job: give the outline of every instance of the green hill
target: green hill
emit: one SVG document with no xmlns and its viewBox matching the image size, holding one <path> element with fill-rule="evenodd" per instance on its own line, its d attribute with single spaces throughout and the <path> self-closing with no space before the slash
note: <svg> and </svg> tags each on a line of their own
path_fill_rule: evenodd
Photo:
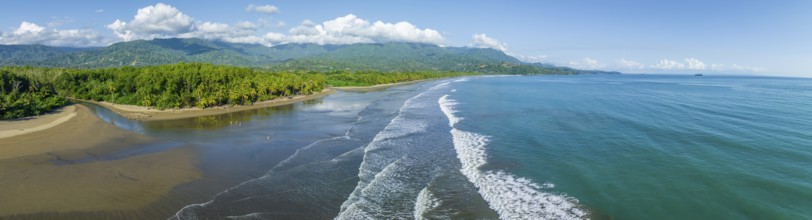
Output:
<svg viewBox="0 0 812 220">
<path fill-rule="evenodd" d="M 382 71 L 386 72 L 407 71 L 459 71 L 493 73 L 553 73 L 558 74 L 603 73 L 599 71 L 585 71 L 546 65 L 537 65 L 524 63 L 500 51 L 492 49 L 459 47 L 442 47 L 428 44 L 391 42 L 385 43 L 343 45 L 286 44 L 269 47 L 257 44 L 246 44 L 190 39 L 168 38 L 170 39 L 140 40 L 116 43 L 106 47 L 85 49 L 53 47 L 38 45 L 0 45 L 0 66 L 17 66 L 24 65 L 50 67 L 89 68 L 100 68 L 130 66 L 150 66 L 183 62 L 197 62 L 277 70 L 334 71 Z"/>
</svg>

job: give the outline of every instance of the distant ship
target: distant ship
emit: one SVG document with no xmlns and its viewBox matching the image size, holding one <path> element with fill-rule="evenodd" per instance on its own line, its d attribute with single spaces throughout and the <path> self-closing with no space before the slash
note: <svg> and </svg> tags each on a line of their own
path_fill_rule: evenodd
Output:
<svg viewBox="0 0 812 220">
<path fill-rule="evenodd" d="M 703 74 L 696 74 L 693 76 L 703 76 Z"/>
</svg>

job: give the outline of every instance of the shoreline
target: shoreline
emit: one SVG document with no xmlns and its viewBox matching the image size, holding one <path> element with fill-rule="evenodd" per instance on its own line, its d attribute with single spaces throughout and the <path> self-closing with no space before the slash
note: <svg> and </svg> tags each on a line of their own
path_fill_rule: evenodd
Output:
<svg viewBox="0 0 812 220">
<path fill-rule="evenodd" d="M 414 84 L 417 83 L 435 80 L 443 79 L 445 78 L 435 78 L 433 79 L 426 79 L 410 81 L 401 82 L 395 83 L 383 84 L 368 86 L 359 86 L 337 87 L 330 87 L 333 89 L 344 92 L 367 92 L 378 91 L 386 89 L 397 86 Z"/>
<path fill-rule="evenodd" d="M 320 98 L 336 92 L 330 88 L 326 88 L 320 92 L 308 95 L 301 95 L 278 98 L 254 103 L 250 105 L 245 105 L 223 106 L 201 109 L 196 107 L 188 108 L 160 110 L 149 107 L 130 105 L 118 104 L 102 101 L 102 102 L 86 100 L 76 99 L 77 101 L 95 104 L 106 108 L 124 117 L 132 120 L 147 121 L 170 120 L 223 114 L 227 113 L 278 106 L 290 104 Z"/>
<path fill-rule="evenodd" d="M 160 199 L 176 186 L 199 178 L 204 174 L 195 166 L 200 155 L 192 146 L 182 145 L 159 152 L 139 154 L 118 158 L 116 153 L 139 149 L 149 144 L 162 142 L 162 140 L 122 129 L 99 118 L 86 106 L 75 104 L 55 115 L 64 114 L 75 116 L 51 116 L 50 122 L 37 122 L 52 126 L 38 130 L 0 139 L 0 180 L 0 215 L 0 219 L 11 216 L 47 212 L 82 212 L 128 210 L 146 206 Z M 43 118 L 36 118 L 9 122 L 12 123 L 29 122 Z M 50 123 L 62 118 L 64 122 Z"/>
<path fill-rule="evenodd" d="M 55 127 L 68 121 L 75 117 L 78 113 L 75 104 L 71 104 L 57 109 L 50 113 L 20 119 L 5 121 L 0 121 L 0 139 L 9 138 L 30 133 L 42 131 Z"/>
<path fill-rule="evenodd" d="M 146 115 L 146 117 L 133 119 L 143 121 L 164 120 L 214 115 L 290 104 L 323 97 L 338 91 L 377 91 L 400 85 L 413 84 L 429 80 L 419 80 L 365 87 L 354 87 L 347 90 L 328 88 L 314 94 L 284 97 L 244 106 L 228 106 L 205 109 L 190 108 L 169 110 L 159 110 L 145 107 L 79 100 L 72 104 L 45 115 L 9 121 L 0 121 L 0 134 L 6 134 L 7 138 L 0 137 L 0 180 L 0 197 L 11 198 L 0 202 L 0 218 L 16 215 L 31 215 L 47 212 L 118 212 L 135 210 L 155 204 L 163 204 L 167 195 L 179 186 L 203 178 L 205 172 L 198 165 L 202 153 L 192 144 L 182 144 L 162 151 L 116 158 L 116 153 L 140 148 L 165 141 L 154 137 L 129 131 L 102 120 L 87 106 L 78 102 L 94 103 L 127 118 Z M 59 187 L 57 193 L 50 190 Z M 120 198 L 131 198 L 123 202 Z"/>
<path fill-rule="evenodd" d="M 106 108 L 121 116 L 132 120 L 145 121 L 154 121 L 180 119 L 216 115 L 249 110 L 285 105 L 324 97 L 338 91 L 345 92 L 356 92 L 360 93 L 378 91 L 398 86 L 414 84 L 438 79 L 424 79 L 418 80 L 369 86 L 335 87 L 324 88 L 321 92 L 308 95 L 301 95 L 277 98 L 247 105 L 221 106 L 202 109 L 194 107 L 188 108 L 160 110 L 149 107 L 110 103 L 111 102 L 76 99 L 71 99 L 80 102 L 92 103 Z M 0 121 L 0 143 L 6 142 L 12 138 L 27 134 L 54 133 L 45 131 L 69 122 L 74 123 L 82 112 L 77 102 L 63 107 L 47 114 L 5 121 Z"/>
<path fill-rule="evenodd" d="M 55 154 L 70 151 L 84 151 L 99 145 L 119 139 L 147 140 L 151 138 L 121 129 L 98 118 L 88 107 L 76 104 L 67 107 L 59 113 L 45 117 L 20 121 L 2 122 L 5 128 L 30 124 L 36 124 L 31 128 L 25 129 L 3 130 L 7 134 L 15 135 L 0 139 L 0 160 L 38 155 Z"/>
</svg>

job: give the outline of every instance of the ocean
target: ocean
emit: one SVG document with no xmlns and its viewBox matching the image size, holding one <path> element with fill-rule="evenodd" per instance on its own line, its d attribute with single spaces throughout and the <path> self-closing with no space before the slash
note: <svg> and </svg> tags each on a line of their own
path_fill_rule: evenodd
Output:
<svg viewBox="0 0 812 220">
<path fill-rule="evenodd" d="M 208 176 L 169 195 L 191 194 L 197 186 L 217 191 L 207 198 L 191 198 L 168 218 L 179 219 L 501 219 L 812 219 L 812 79 L 763 77 L 650 75 L 578 75 L 574 76 L 521 76 L 453 78 L 396 87 L 383 91 L 363 93 L 341 92 L 312 102 L 221 116 L 160 122 L 131 122 L 97 108 L 97 115 L 120 126 L 204 151 L 201 165 Z"/>
</svg>

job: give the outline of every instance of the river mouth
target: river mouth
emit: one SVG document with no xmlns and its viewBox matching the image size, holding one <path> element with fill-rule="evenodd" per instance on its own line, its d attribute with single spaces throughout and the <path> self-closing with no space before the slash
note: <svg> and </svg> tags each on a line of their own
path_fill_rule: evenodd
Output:
<svg viewBox="0 0 812 220">
<path fill-rule="evenodd" d="M 103 107 L 89 103 L 78 104 L 88 114 L 80 120 L 94 121 L 87 132 L 78 132 L 67 143 L 71 145 L 91 144 L 83 149 L 51 151 L 47 153 L 0 160 L 0 197 L 6 198 L 0 207 L 0 219 L 162 219 L 170 217 L 186 205 L 207 202 L 220 192 L 246 181 L 260 177 L 301 148 L 320 140 L 344 136 L 358 118 L 358 114 L 373 101 L 390 94 L 402 92 L 398 88 L 392 90 L 366 93 L 340 92 L 329 96 L 286 105 L 201 117 L 156 121 L 136 121 L 127 119 Z M 104 141 L 86 143 L 78 141 L 84 137 L 106 136 Z"/>
</svg>

